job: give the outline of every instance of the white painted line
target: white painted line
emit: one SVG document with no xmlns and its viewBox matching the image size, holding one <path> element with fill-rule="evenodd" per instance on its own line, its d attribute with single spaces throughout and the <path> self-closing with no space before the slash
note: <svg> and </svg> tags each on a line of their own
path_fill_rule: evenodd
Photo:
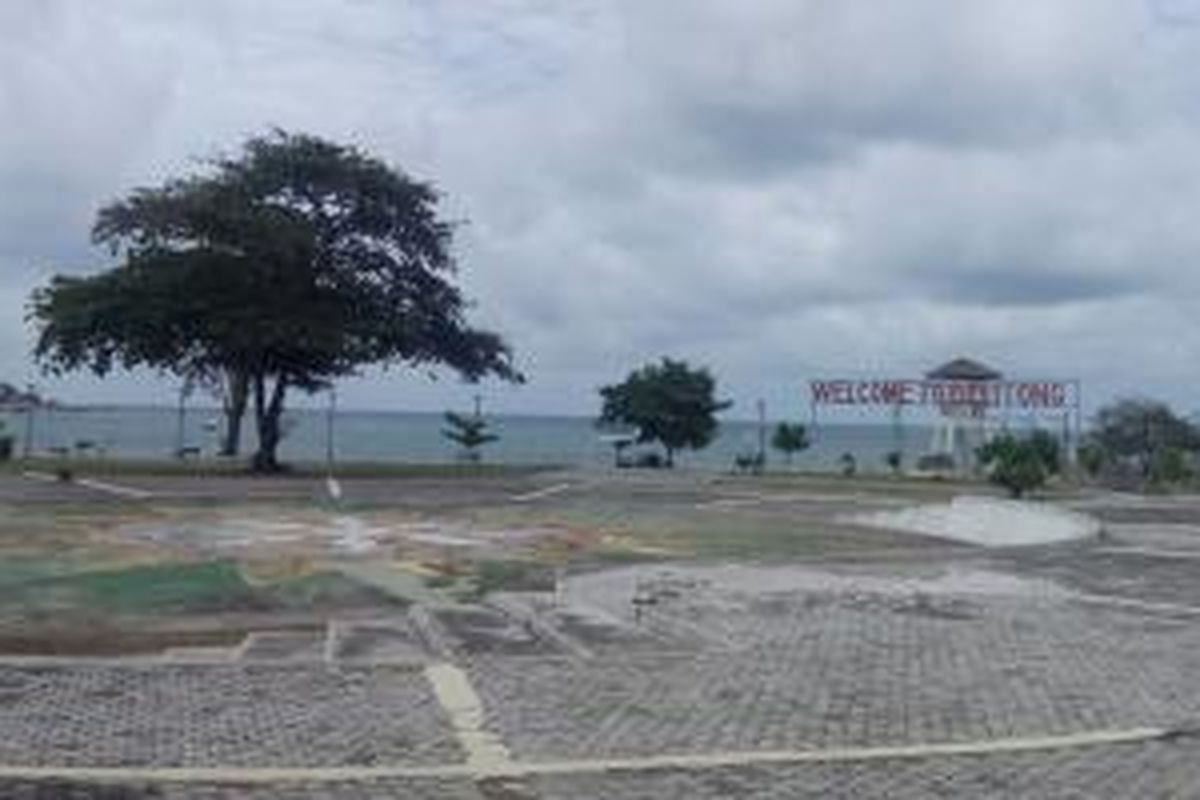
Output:
<svg viewBox="0 0 1200 800">
<path fill-rule="evenodd" d="M 339 625 L 336 620 L 327 620 L 326 629 L 326 635 L 323 650 L 323 661 L 330 664 L 335 663 L 340 630 Z"/>
<path fill-rule="evenodd" d="M 476 693 L 465 671 L 451 663 L 439 663 L 426 666 L 425 673 L 440 704 L 449 716 L 456 735 L 467 756 L 467 765 L 482 773 L 493 774 L 511 769 L 512 761 L 507 749 L 496 735 L 486 729 L 483 703 Z"/>
<path fill-rule="evenodd" d="M 1166 559 L 1200 559 L 1200 551 L 1194 550 L 1180 550 L 1134 547 L 1105 547 L 1096 549 L 1091 552 L 1099 554 L 1122 556 L 1124 555 Z"/>
<path fill-rule="evenodd" d="M 700 502 L 694 504 L 694 508 L 700 510 L 730 508 L 773 503 L 783 504 L 838 505 L 865 505 L 884 507 L 903 507 L 911 505 L 916 501 L 899 498 L 867 495 L 859 492 L 849 493 L 793 493 L 768 494 L 758 493 L 730 495 Z"/>
<path fill-rule="evenodd" d="M 560 493 L 571 487 L 570 483 L 560 483 L 538 490 L 523 494 L 515 495 L 510 498 L 513 502 L 527 502 Z"/>
<path fill-rule="evenodd" d="M 73 483 L 99 491 L 136 499 L 148 499 L 154 494 L 145 490 L 113 484 L 96 480 L 79 478 L 72 481 L 63 481 L 67 483 Z M 56 475 L 39 471 L 30 471 L 22 472 L 23 476 L 29 479 L 52 483 L 61 482 Z"/>
<path fill-rule="evenodd" d="M 341 767 L 72 767 L 0 765 L 0 779 L 58 779 L 91 782 L 121 783 L 142 782 L 267 784 L 293 782 L 343 782 L 392 778 L 503 777 L 582 774 L 613 771 L 692 770 L 764 764 L 797 764 L 921 759 L 939 757 L 1004 754 L 1146 742 L 1169 737 L 1170 729 L 1145 727 L 1122 730 L 1102 730 L 1055 736 L 1006 738 L 982 741 L 808 750 L 727 752 L 708 754 L 672 754 L 655 756 L 545 762 L 500 761 L 422 766 Z"/>
<path fill-rule="evenodd" d="M 1079 602 L 1095 605 L 1104 605 L 1122 608 L 1126 608 L 1155 613 L 1190 616 L 1200 615 L 1200 607 L 1173 603 L 1146 601 L 1113 596 L 1080 594 L 1071 596 L 1071 598 Z"/>
<path fill-rule="evenodd" d="M 74 483 L 99 491 L 105 492 L 119 496 L 135 499 L 147 499 L 153 496 L 153 493 L 145 490 L 89 479 L 81 479 L 74 480 Z"/>
</svg>

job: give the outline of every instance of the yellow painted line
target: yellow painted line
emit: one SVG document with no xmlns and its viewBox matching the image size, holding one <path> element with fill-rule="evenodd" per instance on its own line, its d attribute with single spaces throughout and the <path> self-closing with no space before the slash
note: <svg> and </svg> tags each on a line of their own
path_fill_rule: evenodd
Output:
<svg viewBox="0 0 1200 800">
<path fill-rule="evenodd" d="M 658 756 L 540 762 L 523 762 L 499 759 L 482 762 L 421 766 L 232 768 L 214 767 L 96 767 L 0 766 L 0 779 L 51 779 L 114 783 L 150 782 L 270 784 L 292 782 L 345 782 L 398 778 L 509 777 L 583 774 L 614 771 L 691 770 L 766 764 L 807 764 L 922 759 L 959 756 L 995 755 L 1146 742 L 1169 736 L 1169 729 L 1144 727 L 1121 730 L 1104 730 L 1054 736 L 1006 738 L 982 741 L 808 750 L 750 751 L 704 754 L 666 754 Z"/>
<path fill-rule="evenodd" d="M 466 672 L 451 663 L 438 663 L 426 666 L 425 673 L 440 704 L 449 716 L 456 735 L 468 758 L 468 765 L 482 773 L 491 774 L 511 769 L 512 762 L 510 754 L 499 738 L 485 727 L 486 717 L 482 701 L 475 691 Z"/>
<path fill-rule="evenodd" d="M 392 562 L 392 566 L 396 569 L 401 571 L 423 577 L 442 577 L 444 573 L 421 562 L 410 560 Z"/>
</svg>

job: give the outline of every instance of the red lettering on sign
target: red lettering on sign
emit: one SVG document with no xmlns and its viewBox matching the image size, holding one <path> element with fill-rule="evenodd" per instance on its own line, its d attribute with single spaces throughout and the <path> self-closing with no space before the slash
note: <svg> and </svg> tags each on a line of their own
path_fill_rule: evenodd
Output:
<svg viewBox="0 0 1200 800">
<path fill-rule="evenodd" d="M 834 402 L 835 393 L 831 384 L 824 381 L 812 381 L 810 385 L 813 402 L 819 404 L 826 404 Z"/>
<path fill-rule="evenodd" d="M 978 413 L 989 407 L 1015 407 L 1027 409 L 1062 409 L 1072 402 L 1071 388 L 1066 381 L 991 381 L 901 380 L 810 380 L 811 399 L 814 404 L 880 406 L 917 405 L 944 407 L 967 407 Z"/>
</svg>

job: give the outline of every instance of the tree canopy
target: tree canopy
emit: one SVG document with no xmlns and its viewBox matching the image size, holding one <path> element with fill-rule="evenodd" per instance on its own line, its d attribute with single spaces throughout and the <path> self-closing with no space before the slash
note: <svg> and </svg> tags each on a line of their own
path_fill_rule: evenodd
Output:
<svg viewBox="0 0 1200 800">
<path fill-rule="evenodd" d="M 459 445 L 462 449 L 463 459 L 473 462 L 480 460 L 480 447 L 499 440 L 499 435 L 489 430 L 490 425 L 487 419 L 478 413 L 470 416 L 446 410 L 444 417 L 447 427 L 442 430 L 443 437 Z"/>
<path fill-rule="evenodd" d="M 39 330 L 35 354 L 51 372 L 86 368 L 102 376 L 116 367 L 145 366 L 227 388 L 226 413 L 238 420 L 252 397 L 260 445 L 252 464 L 262 470 L 276 469 L 281 418 L 288 387 L 313 392 L 367 364 L 445 365 L 472 381 L 489 374 L 520 381 L 508 347 L 497 334 L 469 327 L 464 316 L 469 304 L 452 280 L 456 267 L 451 251 L 453 225 L 437 216 L 437 191 L 355 148 L 278 130 L 249 140 L 238 154 L 209 161 L 201 174 L 138 190 L 100 210 L 92 232 L 93 241 L 107 247 L 119 263 L 104 272 L 84 277 L 58 275 L 32 296 L 31 315 Z"/>
<path fill-rule="evenodd" d="M 810 445 L 806 426 L 800 423 L 779 422 L 774 430 L 771 441 L 772 447 L 783 452 L 789 466 L 792 462 L 794 454 L 807 449 Z"/>
<path fill-rule="evenodd" d="M 690 367 L 686 362 L 665 358 L 658 364 L 648 364 L 634 371 L 621 383 L 605 386 L 600 389 L 603 404 L 599 421 L 600 425 L 619 424 L 637 428 L 639 443 L 657 442 L 665 449 L 667 466 L 673 466 L 675 451 L 682 449 L 700 449 L 708 445 L 716 435 L 718 428 L 716 413 L 729 407 L 731 402 L 715 400 L 716 382 L 707 369 Z"/>
<path fill-rule="evenodd" d="M 1188 420 L 1175 414 L 1167 404 L 1150 399 L 1124 399 L 1100 408 L 1085 447 L 1091 470 L 1098 473 L 1106 468 L 1119 472 L 1132 470 L 1142 483 L 1160 479 L 1169 481 L 1186 472 L 1186 455 L 1200 450 L 1200 429 Z"/>
</svg>

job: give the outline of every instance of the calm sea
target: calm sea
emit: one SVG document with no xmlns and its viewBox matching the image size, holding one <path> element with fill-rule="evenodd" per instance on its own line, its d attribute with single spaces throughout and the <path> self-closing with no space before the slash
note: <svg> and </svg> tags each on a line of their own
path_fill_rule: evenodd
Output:
<svg viewBox="0 0 1200 800">
<path fill-rule="evenodd" d="M 57 447 L 74 448 L 79 442 L 88 442 L 106 457 L 167 458 L 178 448 L 179 415 L 175 408 L 115 407 L 39 410 L 33 420 L 33 450 L 42 455 Z M 336 416 L 334 435 L 336 457 L 340 460 L 423 463 L 449 463 L 456 459 L 456 448 L 441 435 L 443 420 L 440 414 L 424 413 L 340 411 Z M 497 416 L 489 419 L 500 440 L 484 448 L 484 461 L 493 463 L 604 466 L 612 462 L 612 448 L 600 440 L 591 418 L 552 416 Z M 926 426 L 910 425 L 900 430 L 889 424 L 828 424 L 809 432 L 813 447 L 795 457 L 798 468 L 835 469 L 842 453 L 851 452 L 862 470 L 883 470 L 885 453 L 900 448 L 909 464 L 927 448 L 931 433 Z M 758 424 L 746 421 L 723 421 L 717 439 L 705 450 L 680 454 L 679 466 L 719 470 L 730 469 L 737 454 L 757 450 Z M 279 451 L 283 460 L 308 461 L 325 459 L 328 423 L 324 412 L 300 410 L 286 413 L 287 435 Z M 184 415 L 184 445 L 199 448 L 205 457 L 216 454 L 220 415 L 214 410 L 192 409 Z M 27 423 L 22 414 L 0 415 L 17 441 L 17 453 L 23 452 Z M 244 429 L 243 450 L 248 453 L 254 446 L 253 424 L 248 416 Z M 782 455 L 770 452 L 771 462 L 782 462 Z"/>
</svg>

